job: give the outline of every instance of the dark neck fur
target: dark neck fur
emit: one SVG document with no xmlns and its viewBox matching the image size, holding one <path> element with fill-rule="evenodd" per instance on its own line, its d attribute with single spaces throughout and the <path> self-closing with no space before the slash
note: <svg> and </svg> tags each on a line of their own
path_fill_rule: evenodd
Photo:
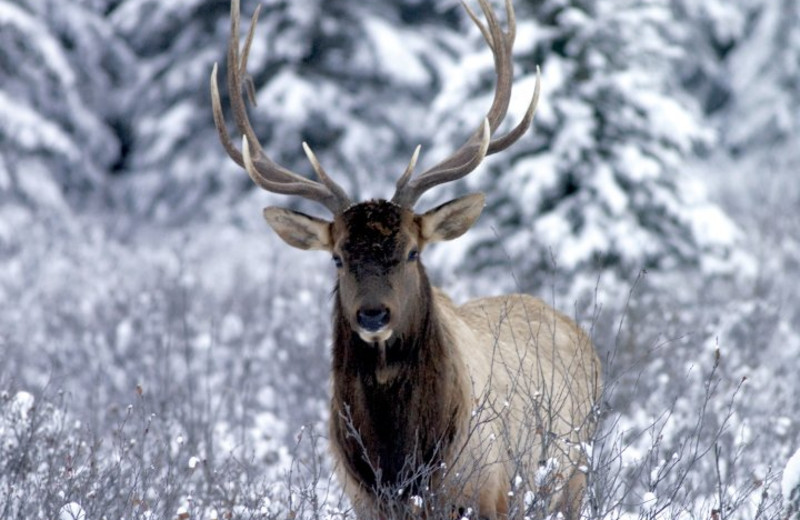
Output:
<svg viewBox="0 0 800 520">
<path fill-rule="evenodd" d="M 343 453 L 347 470 L 357 480 L 373 490 L 379 485 L 396 487 L 401 484 L 410 491 L 422 482 L 405 482 L 411 472 L 423 464 L 438 465 L 442 449 L 451 443 L 454 433 L 455 402 L 450 352 L 436 314 L 431 287 L 425 278 L 423 295 L 412 327 L 417 333 L 400 335 L 387 341 L 385 363 L 394 375 L 382 383 L 377 376 L 381 363 L 379 346 L 364 343 L 342 316 L 337 294 L 334 313 L 332 432 Z M 363 448 L 350 434 L 353 428 L 360 433 Z M 351 417 L 351 427 L 340 417 L 340 413 Z M 364 460 L 364 447 L 373 467 Z M 379 479 L 372 468 L 381 470 Z"/>
</svg>

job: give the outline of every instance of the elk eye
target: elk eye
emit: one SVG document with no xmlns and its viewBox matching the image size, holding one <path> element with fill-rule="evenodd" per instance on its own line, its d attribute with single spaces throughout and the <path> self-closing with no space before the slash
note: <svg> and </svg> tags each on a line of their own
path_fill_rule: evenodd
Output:
<svg viewBox="0 0 800 520">
<path fill-rule="evenodd" d="M 415 261 L 419 258 L 419 253 L 418 249 L 414 248 L 408 254 L 408 258 L 406 259 L 410 262 Z"/>
<path fill-rule="evenodd" d="M 334 255 L 332 259 L 337 269 L 339 269 L 343 267 L 343 262 L 340 256 L 336 255 Z"/>
</svg>

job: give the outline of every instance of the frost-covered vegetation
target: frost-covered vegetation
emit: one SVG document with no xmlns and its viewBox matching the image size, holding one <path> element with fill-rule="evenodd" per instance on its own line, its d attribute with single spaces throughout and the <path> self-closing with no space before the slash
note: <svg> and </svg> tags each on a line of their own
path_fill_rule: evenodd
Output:
<svg viewBox="0 0 800 520">
<path fill-rule="evenodd" d="M 213 127 L 207 86 L 212 63 L 222 60 L 229 26 L 227 1 L 95 0 L 0 0 L 0 518 L 345 518 L 348 507 L 331 475 L 325 450 L 331 268 L 325 255 L 303 254 L 285 247 L 261 222 L 260 207 L 275 203 L 317 212 L 318 208 L 253 189 L 250 179 L 224 156 Z M 794 1 L 518 0 L 517 81 L 511 114 L 524 112 L 537 64 L 542 67 L 544 91 L 532 134 L 465 180 L 424 197 L 419 208 L 480 188 L 490 201 L 477 227 L 458 242 L 424 252 L 434 280 L 458 299 L 519 289 L 539 295 L 590 330 L 606 366 L 605 424 L 591 448 L 590 489 L 585 512 L 589 518 L 796 518 L 799 510 L 796 449 L 800 446 L 800 211 L 800 3 Z M 309 171 L 299 143 L 306 140 L 355 199 L 387 195 L 419 142 L 423 167 L 450 153 L 477 125 L 491 99 L 491 56 L 456 0 L 266 2 L 250 62 L 258 103 L 251 116 L 272 157 L 297 171 Z M 243 12 L 252 13 L 256 2 L 244 0 Z"/>
</svg>

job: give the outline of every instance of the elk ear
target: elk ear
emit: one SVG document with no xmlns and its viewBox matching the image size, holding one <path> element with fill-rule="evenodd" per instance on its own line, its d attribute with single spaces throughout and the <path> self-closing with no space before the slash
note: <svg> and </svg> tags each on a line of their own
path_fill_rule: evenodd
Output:
<svg viewBox="0 0 800 520">
<path fill-rule="evenodd" d="M 418 217 L 423 241 L 434 242 L 454 239 L 465 233 L 475 222 L 481 213 L 486 201 L 483 194 L 479 193 L 465 196 L 445 203 L 429 211 Z"/>
<path fill-rule="evenodd" d="M 331 235 L 331 222 L 288 209 L 273 207 L 266 207 L 263 212 L 264 217 L 271 228 L 288 244 L 294 247 L 306 250 L 324 250 L 328 251 L 332 250 Z"/>
</svg>

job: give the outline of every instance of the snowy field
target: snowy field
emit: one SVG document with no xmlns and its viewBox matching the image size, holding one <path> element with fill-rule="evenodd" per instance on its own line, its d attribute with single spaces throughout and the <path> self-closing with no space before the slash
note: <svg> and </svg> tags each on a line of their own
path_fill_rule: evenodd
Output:
<svg viewBox="0 0 800 520">
<path fill-rule="evenodd" d="M 261 207 L 276 204 L 324 215 L 315 207 L 253 189 L 249 178 L 226 158 L 214 130 L 207 87 L 212 64 L 224 58 L 229 4 L 220 0 L 0 0 L 0 519 L 351 519 L 326 455 L 331 292 L 335 271 L 327 255 L 289 249 L 263 224 Z M 468 178 L 424 197 L 417 210 L 470 191 L 485 191 L 488 204 L 477 227 L 461 239 L 424 252 L 430 277 L 458 300 L 518 289 L 535 294 L 576 319 L 591 334 L 605 364 L 604 424 L 593 445 L 586 519 L 800 519 L 800 3 L 758 1 L 518 0 L 517 77 L 511 117 L 524 113 L 536 65 L 542 68 L 544 91 L 532 133 L 505 155 L 490 160 Z M 270 154 L 296 171 L 309 172 L 299 144 L 306 139 L 355 199 L 387 196 L 417 143 L 423 143 L 422 165 L 432 164 L 461 143 L 487 110 L 493 86 L 491 57 L 456 1 L 288 2 L 266 0 L 250 66 L 257 89 L 256 128 Z M 242 1 L 248 17 L 256 2 Z"/>
</svg>

